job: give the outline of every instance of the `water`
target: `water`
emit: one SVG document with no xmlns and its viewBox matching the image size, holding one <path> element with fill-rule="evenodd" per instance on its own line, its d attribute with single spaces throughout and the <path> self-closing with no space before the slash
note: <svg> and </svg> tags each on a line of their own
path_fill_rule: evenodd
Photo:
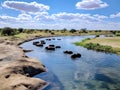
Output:
<svg viewBox="0 0 120 90">
<path fill-rule="evenodd" d="M 37 78 L 41 78 L 49 82 L 49 86 L 43 90 L 120 90 L 120 55 L 106 53 L 93 51 L 94 50 L 88 50 L 85 48 L 79 46 L 75 46 L 73 43 L 73 42 L 80 41 L 86 38 L 91 38 L 95 36 L 68 36 L 64 37 L 55 37 L 55 40 L 49 41 L 45 41 L 48 43 L 43 47 L 37 47 L 33 45 L 32 46 L 33 41 L 47 40 L 44 38 L 27 42 L 21 45 L 23 48 L 28 49 L 32 49 L 35 51 L 28 53 L 25 54 L 30 57 L 39 59 L 46 67 L 48 71 L 47 72 L 34 76 Z M 62 52 L 65 50 L 71 50 L 75 53 L 81 53 L 82 57 L 80 58 L 75 59 L 71 59 L 70 55 L 67 55 Z M 44 49 L 44 47 L 50 44 L 59 45 L 62 47 L 59 49 L 54 50 L 56 51 L 47 51 Z M 62 40 L 57 40 L 59 38 Z"/>
</svg>

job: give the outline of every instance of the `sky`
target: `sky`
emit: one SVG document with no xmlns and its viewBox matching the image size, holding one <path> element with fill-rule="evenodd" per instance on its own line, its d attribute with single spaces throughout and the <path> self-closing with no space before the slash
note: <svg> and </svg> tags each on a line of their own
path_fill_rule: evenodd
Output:
<svg viewBox="0 0 120 90">
<path fill-rule="evenodd" d="M 65 29 L 63 28 L 70 29 L 75 29 L 79 30 L 83 28 L 87 28 L 89 30 L 120 30 L 120 0 L 0 0 L 0 28 L 7 27 L 18 28 L 37 29 Z"/>
</svg>

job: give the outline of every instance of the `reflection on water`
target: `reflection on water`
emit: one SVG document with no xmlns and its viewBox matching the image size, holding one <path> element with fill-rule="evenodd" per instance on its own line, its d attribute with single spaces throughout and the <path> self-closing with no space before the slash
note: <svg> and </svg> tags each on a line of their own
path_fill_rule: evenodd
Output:
<svg viewBox="0 0 120 90">
<path fill-rule="evenodd" d="M 34 51 L 26 54 L 31 57 L 33 57 L 38 59 L 48 68 L 48 72 L 43 73 L 36 76 L 35 77 L 44 79 L 50 83 L 49 86 L 44 90 L 120 90 L 120 56 L 118 55 L 112 54 L 108 54 L 94 51 L 85 49 L 86 48 L 76 46 L 73 44 L 72 43 L 76 41 L 81 41 L 81 40 L 89 37 L 90 38 L 95 37 L 93 36 L 69 36 L 65 37 L 55 37 L 57 38 L 61 38 L 61 40 L 59 40 L 45 41 L 48 43 L 43 47 L 37 47 L 32 45 L 32 41 L 22 44 L 22 48 L 23 47 L 26 49 L 33 49 Z M 63 53 L 64 50 L 71 50 L 75 53 L 81 53 L 82 57 L 74 60 L 71 59 L 70 56 Z M 43 48 L 48 45 L 51 44 L 59 45 L 62 47 L 59 49 L 54 50 L 56 51 L 47 51 Z M 45 40 L 45 38 L 42 38 L 42 40 Z M 37 41 L 39 40 L 35 40 L 33 41 Z"/>
<path fill-rule="evenodd" d="M 46 72 L 45 72 L 41 74 L 39 74 L 34 77 L 39 78 L 40 78 L 50 83 L 49 84 L 45 89 L 42 90 L 64 90 L 64 88 L 62 84 L 59 80 L 57 76 L 54 75 L 56 74 L 54 74 L 50 71 Z"/>
</svg>

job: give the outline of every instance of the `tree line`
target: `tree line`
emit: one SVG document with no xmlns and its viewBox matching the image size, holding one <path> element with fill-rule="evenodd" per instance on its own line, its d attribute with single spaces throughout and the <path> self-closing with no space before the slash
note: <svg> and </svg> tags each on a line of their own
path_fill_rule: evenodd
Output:
<svg viewBox="0 0 120 90">
<path fill-rule="evenodd" d="M 108 32 L 115 35 L 120 36 L 120 31 L 114 30 L 106 30 L 108 31 L 100 30 L 88 30 L 85 28 L 83 28 L 79 30 L 74 29 L 68 30 L 65 28 L 61 30 L 56 30 L 42 29 L 25 29 L 21 28 L 15 29 L 17 28 L 3 27 L 5 28 L 0 28 L 0 34 L 3 36 L 11 36 L 21 33 L 25 33 L 30 34 L 40 32 L 50 33 L 50 34 L 54 35 L 56 31 L 57 32 L 66 33 L 66 32 L 73 33 L 77 33 L 75 32 L 80 33 L 88 33 L 88 34 L 92 32 L 97 33 L 102 32 L 106 32 L 104 33 Z"/>
</svg>

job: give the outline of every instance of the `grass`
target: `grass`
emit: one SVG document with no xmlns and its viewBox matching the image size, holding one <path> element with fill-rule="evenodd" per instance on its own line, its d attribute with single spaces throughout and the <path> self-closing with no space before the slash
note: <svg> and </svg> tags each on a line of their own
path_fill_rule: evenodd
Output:
<svg viewBox="0 0 120 90">
<path fill-rule="evenodd" d="M 75 45 L 80 46 L 82 46 L 88 49 L 90 49 L 103 52 L 108 52 L 113 53 L 120 54 L 120 37 L 106 37 L 104 38 L 100 38 L 86 39 L 81 42 L 75 42 Z"/>
</svg>

